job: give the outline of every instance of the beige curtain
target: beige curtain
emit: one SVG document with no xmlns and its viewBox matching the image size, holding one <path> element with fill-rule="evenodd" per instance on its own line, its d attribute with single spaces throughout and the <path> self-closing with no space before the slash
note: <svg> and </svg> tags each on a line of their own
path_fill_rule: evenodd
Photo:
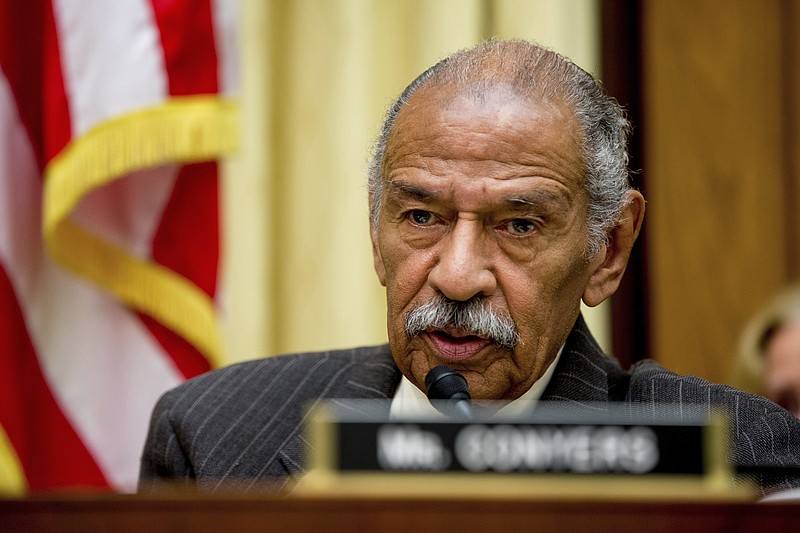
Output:
<svg viewBox="0 0 800 533">
<path fill-rule="evenodd" d="M 227 362 L 280 353 L 380 343 L 386 340 L 384 295 L 372 269 L 364 178 L 369 149 L 386 106 L 417 74 L 447 54 L 491 36 L 530 38 L 562 52 L 590 71 L 598 71 L 598 9 L 595 0 L 244 0 L 242 6 L 243 40 L 241 100 L 243 127 L 241 154 L 227 166 L 223 192 L 225 260 L 223 274 L 223 322 Z M 590 314 L 602 339 L 606 339 L 606 312 Z"/>
</svg>

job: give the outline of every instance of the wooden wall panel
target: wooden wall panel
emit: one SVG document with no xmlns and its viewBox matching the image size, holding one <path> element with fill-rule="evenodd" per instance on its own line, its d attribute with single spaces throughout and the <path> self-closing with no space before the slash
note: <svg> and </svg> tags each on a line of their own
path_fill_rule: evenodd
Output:
<svg viewBox="0 0 800 533">
<path fill-rule="evenodd" d="M 785 50 L 783 68 L 786 78 L 784 101 L 787 119 L 785 126 L 784 148 L 787 159 L 787 166 L 785 175 L 787 198 L 786 208 L 789 216 L 787 225 L 790 230 L 789 237 L 790 241 L 788 263 L 790 277 L 795 281 L 800 281 L 800 3 L 796 0 L 784 0 L 785 10 L 783 14 L 783 38 Z"/>
<path fill-rule="evenodd" d="M 642 5 L 645 158 L 644 175 L 647 184 L 648 210 L 645 223 L 648 231 L 649 299 L 652 356 L 673 370 L 699 375 L 718 382 L 728 381 L 738 333 L 751 315 L 792 278 L 792 258 L 798 248 L 792 227 L 800 221 L 787 196 L 797 194 L 792 167 L 799 168 L 789 132 L 799 119 L 790 81 L 798 69 L 786 70 L 794 60 L 788 48 L 796 25 L 788 24 L 784 17 L 797 11 L 790 2 L 735 0 L 645 0 Z"/>
</svg>

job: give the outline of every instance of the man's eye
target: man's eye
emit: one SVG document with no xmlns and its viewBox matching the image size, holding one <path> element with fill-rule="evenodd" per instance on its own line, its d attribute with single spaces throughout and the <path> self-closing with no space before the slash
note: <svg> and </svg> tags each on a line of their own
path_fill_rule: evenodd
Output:
<svg viewBox="0 0 800 533">
<path fill-rule="evenodd" d="M 434 216 L 429 211 L 421 210 L 410 210 L 407 215 L 408 219 L 413 223 L 417 225 L 424 226 L 432 224 L 434 221 Z"/>
<path fill-rule="evenodd" d="M 536 227 L 535 223 L 529 220 L 521 219 L 514 219 L 507 222 L 506 226 L 506 230 L 513 235 L 522 236 L 527 235 L 533 232 Z"/>
</svg>

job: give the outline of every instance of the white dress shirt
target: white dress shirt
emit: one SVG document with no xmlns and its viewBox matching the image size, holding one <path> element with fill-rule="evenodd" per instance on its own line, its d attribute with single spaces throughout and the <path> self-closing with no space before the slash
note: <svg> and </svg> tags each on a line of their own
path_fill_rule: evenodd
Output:
<svg viewBox="0 0 800 533">
<path fill-rule="evenodd" d="M 390 407 L 390 418 L 446 418 L 430 402 L 425 393 L 419 389 L 403 375 L 392 399 Z M 500 408 L 495 414 L 513 417 L 531 409 L 539 399 L 550 381 L 555 368 L 561 356 L 563 349 L 563 345 L 553 362 L 549 366 L 543 375 L 523 395 Z"/>
</svg>

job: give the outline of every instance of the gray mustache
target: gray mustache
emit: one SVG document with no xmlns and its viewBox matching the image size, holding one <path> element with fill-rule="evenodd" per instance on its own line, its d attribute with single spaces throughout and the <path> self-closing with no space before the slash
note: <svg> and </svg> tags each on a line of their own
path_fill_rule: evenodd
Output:
<svg viewBox="0 0 800 533">
<path fill-rule="evenodd" d="M 512 349 L 519 343 L 520 339 L 519 333 L 514 322 L 510 317 L 498 314 L 486 300 L 478 298 L 474 298 L 464 302 L 451 300 L 440 295 L 428 302 L 408 312 L 405 317 L 405 329 L 408 336 L 413 337 L 431 328 L 440 329 L 448 327 L 460 328 L 470 335 L 475 335 L 488 338 L 501 347 Z"/>
</svg>

